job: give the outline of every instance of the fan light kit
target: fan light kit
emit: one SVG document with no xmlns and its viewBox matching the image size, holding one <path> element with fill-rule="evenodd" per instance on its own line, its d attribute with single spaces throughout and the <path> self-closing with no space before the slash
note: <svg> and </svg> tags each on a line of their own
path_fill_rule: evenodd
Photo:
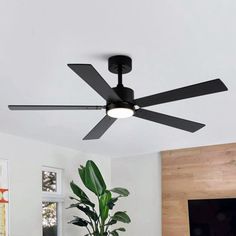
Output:
<svg viewBox="0 0 236 236">
<path fill-rule="evenodd" d="M 113 118 L 128 118 L 134 115 L 134 110 L 130 108 L 118 107 L 116 108 L 112 108 L 108 110 L 107 111 L 107 115 Z"/>
<path fill-rule="evenodd" d="M 118 85 L 112 89 L 91 64 L 68 64 L 68 66 L 101 96 L 105 99 L 106 105 L 59 105 L 10 105 L 8 106 L 10 110 L 97 110 L 106 109 L 106 114 L 103 118 L 84 138 L 84 140 L 99 139 L 118 118 L 127 118 L 132 116 L 172 127 L 190 132 L 195 132 L 206 125 L 199 123 L 164 114 L 143 109 L 145 107 L 194 97 L 211 94 L 228 90 L 224 83 L 220 79 L 216 79 L 164 92 L 136 99 L 134 97 L 134 91 L 130 88 L 123 86 L 123 74 L 129 73 L 132 69 L 132 61 L 130 57 L 122 55 L 118 55 L 108 58 L 108 68 L 110 72 L 118 75 Z"/>
</svg>

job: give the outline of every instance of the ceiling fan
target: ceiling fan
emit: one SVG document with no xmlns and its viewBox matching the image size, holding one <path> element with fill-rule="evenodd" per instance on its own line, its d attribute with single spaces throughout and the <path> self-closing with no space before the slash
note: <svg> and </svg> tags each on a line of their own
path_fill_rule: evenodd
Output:
<svg viewBox="0 0 236 236">
<path fill-rule="evenodd" d="M 108 58 L 108 68 L 110 72 L 118 75 L 118 85 L 112 89 L 91 64 L 69 64 L 67 65 L 101 96 L 105 99 L 107 105 L 96 106 L 98 105 L 16 105 L 10 105 L 8 106 L 10 110 L 99 110 L 104 109 L 106 110 L 106 114 L 100 122 L 83 138 L 84 140 L 99 139 L 116 120 L 120 118 L 127 118 L 133 116 L 183 130 L 190 132 L 195 132 L 205 126 L 204 124 L 183 119 L 144 109 L 142 108 L 154 105 L 200 96 L 224 91 L 228 90 L 224 83 L 220 79 L 216 79 L 176 89 L 148 96 L 136 99 L 134 99 L 134 91 L 130 88 L 123 86 L 122 79 L 123 74 L 129 73 L 132 69 L 132 60 L 130 57 L 122 55 L 118 55 Z"/>
</svg>

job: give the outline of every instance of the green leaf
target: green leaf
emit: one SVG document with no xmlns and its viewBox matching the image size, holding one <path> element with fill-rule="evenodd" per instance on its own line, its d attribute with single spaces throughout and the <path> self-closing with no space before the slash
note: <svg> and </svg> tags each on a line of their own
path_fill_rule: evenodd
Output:
<svg viewBox="0 0 236 236">
<path fill-rule="evenodd" d="M 107 224 L 104 225 L 108 226 L 113 225 L 117 223 L 117 220 L 112 220 L 114 219 L 110 220 Z"/>
<path fill-rule="evenodd" d="M 93 232 L 93 236 L 101 236 L 101 235 L 97 230 Z"/>
<path fill-rule="evenodd" d="M 95 204 L 93 204 L 83 190 L 72 181 L 70 184 L 72 190 L 74 194 L 80 198 L 81 202 L 94 208 L 95 206 Z"/>
<path fill-rule="evenodd" d="M 112 217 L 112 219 L 125 223 L 130 223 L 131 221 L 129 217 L 126 213 L 127 212 L 116 212 Z"/>
<path fill-rule="evenodd" d="M 65 209 L 73 208 L 77 207 L 76 208 L 82 203 L 74 203 L 76 204 L 72 204 L 68 207 Z"/>
<path fill-rule="evenodd" d="M 108 217 L 109 210 L 108 203 L 110 201 L 111 197 L 111 192 L 107 190 L 106 190 L 103 195 L 102 194 L 99 200 L 99 205 L 100 215 L 103 222 L 105 222 Z"/>
<path fill-rule="evenodd" d="M 86 220 L 82 218 L 76 216 L 75 215 L 73 220 L 69 222 L 69 224 L 73 224 L 81 227 L 87 227 L 87 226 L 89 222 Z"/>
<path fill-rule="evenodd" d="M 124 228 L 119 228 L 114 230 L 124 232 L 127 230 Z"/>
<path fill-rule="evenodd" d="M 82 170 L 86 173 L 81 174 L 84 179 L 85 185 L 86 187 L 98 196 L 100 196 L 104 193 L 106 189 L 106 185 L 100 172 L 98 168 L 94 162 L 90 160 L 91 161 L 87 161 L 85 170 Z M 84 174 L 84 178 L 83 176 Z"/>
<path fill-rule="evenodd" d="M 125 228 L 120 228 L 116 229 L 109 233 L 114 236 L 115 236 L 119 235 L 117 231 L 125 232 L 126 231 Z"/>
<path fill-rule="evenodd" d="M 125 232 L 126 231 L 125 228 L 117 228 L 119 229 L 114 229 L 114 230 L 110 232 L 110 234 L 115 236 L 118 235 L 119 235 L 117 231 Z"/>
<path fill-rule="evenodd" d="M 110 190 L 111 192 L 116 193 L 123 197 L 126 197 L 130 194 L 128 190 L 124 188 L 116 187 L 118 188 L 114 188 Z"/>
<path fill-rule="evenodd" d="M 116 232 L 118 231 L 113 231 L 109 233 L 113 236 L 118 236 L 120 235 Z"/>
<path fill-rule="evenodd" d="M 85 205 L 91 206 L 93 209 L 95 206 L 95 204 L 90 201 L 89 201 L 84 200 L 80 202 L 83 203 Z"/>
<path fill-rule="evenodd" d="M 71 196 L 68 197 L 72 200 L 75 200 L 79 202 L 80 200 Z"/>
<path fill-rule="evenodd" d="M 86 200 L 90 199 L 88 197 L 83 190 L 79 187 L 72 181 L 70 184 L 72 190 L 74 194 L 80 198 L 82 200 L 86 199 Z"/>
<path fill-rule="evenodd" d="M 85 167 L 81 165 L 79 169 L 78 167 L 78 171 L 81 179 L 85 186 L 85 170 L 86 168 Z"/>
<path fill-rule="evenodd" d="M 118 198 L 111 198 L 108 203 L 109 204 L 107 204 L 110 210 L 112 210 L 115 205 L 115 202 L 117 202 Z"/>
<path fill-rule="evenodd" d="M 95 221 L 99 220 L 98 219 L 98 216 L 97 215 L 94 211 L 90 210 L 91 209 L 87 206 L 83 206 L 82 204 L 84 203 L 79 203 L 81 202 L 73 204 L 72 204 L 67 208 L 65 209 L 73 208 L 77 208 L 83 212 L 89 217 Z"/>
<path fill-rule="evenodd" d="M 94 212 L 89 209 L 89 207 L 85 206 L 87 207 L 84 207 L 80 205 L 76 207 L 83 212 L 94 221 L 97 221 L 98 219 L 98 215 Z"/>
</svg>

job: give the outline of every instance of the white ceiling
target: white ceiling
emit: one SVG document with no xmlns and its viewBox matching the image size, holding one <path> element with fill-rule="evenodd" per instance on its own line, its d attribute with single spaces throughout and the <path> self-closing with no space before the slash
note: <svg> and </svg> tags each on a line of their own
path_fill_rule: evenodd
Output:
<svg viewBox="0 0 236 236">
<path fill-rule="evenodd" d="M 103 0 L 97 1 L 85 0 L 2 0 L 0 6 L 0 131 L 77 149 L 85 152 L 113 156 L 122 156 L 153 152 L 168 149 L 231 142 L 236 141 L 236 113 L 235 109 L 236 93 L 236 0 L 230 0 L 186 0 L 172 1 L 148 0 L 144 1 L 130 0 Z M 205 128 L 194 134 L 135 118 L 118 120 L 100 140 L 82 141 L 82 139 L 104 115 L 104 111 L 78 111 L 12 112 L 7 109 L 7 104 L 104 104 L 104 100 L 65 65 L 69 63 L 91 63 L 112 87 L 116 84 L 116 77 L 107 71 L 107 57 L 116 54 L 127 54 L 133 58 L 133 71 L 124 78 L 124 83 L 134 89 L 136 98 L 221 77 L 230 91 L 222 93 L 150 107 L 153 110 L 207 124 Z"/>
</svg>

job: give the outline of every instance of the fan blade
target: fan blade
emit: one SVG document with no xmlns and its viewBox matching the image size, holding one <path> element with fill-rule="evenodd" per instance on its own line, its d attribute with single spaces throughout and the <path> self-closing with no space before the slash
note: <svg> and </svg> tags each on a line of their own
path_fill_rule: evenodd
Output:
<svg viewBox="0 0 236 236">
<path fill-rule="evenodd" d="M 135 100 L 136 104 L 141 107 L 145 107 L 164 103 L 169 102 L 195 97 L 210 94 L 220 92 L 228 90 L 224 83 L 219 79 L 214 79 L 216 80 L 212 80 L 205 82 L 200 83 L 193 85 L 184 87 L 160 93 L 153 95 L 140 98 Z"/>
<path fill-rule="evenodd" d="M 100 110 L 105 108 L 105 106 L 89 106 L 81 105 L 83 106 L 77 105 L 10 105 L 7 107 L 11 110 Z"/>
<path fill-rule="evenodd" d="M 135 112 L 134 116 L 147 120 L 159 123 L 165 125 L 183 130 L 190 132 L 195 132 L 205 126 L 204 124 L 199 123 L 183 119 L 171 116 L 164 114 L 151 111 L 143 109 L 139 109 Z"/>
<path fill-rule="evenodd" d="M 95 69 L 91 64 L 68 64 L 69 67 L 78 75 L 89 85 L 101 96 L 107 101 L 109 102 L 110 101 L 116 102 L 117 101 L 121 101 L 121 99 L 117 94 L 107 83 Z"/>
<path fill-rule="evenodd" d="M 99 139 L 107 130 L 117 119 L 110 117 L 106 115 L 90 132 L 82 139 L 85 140 Z"/>
</svg>

